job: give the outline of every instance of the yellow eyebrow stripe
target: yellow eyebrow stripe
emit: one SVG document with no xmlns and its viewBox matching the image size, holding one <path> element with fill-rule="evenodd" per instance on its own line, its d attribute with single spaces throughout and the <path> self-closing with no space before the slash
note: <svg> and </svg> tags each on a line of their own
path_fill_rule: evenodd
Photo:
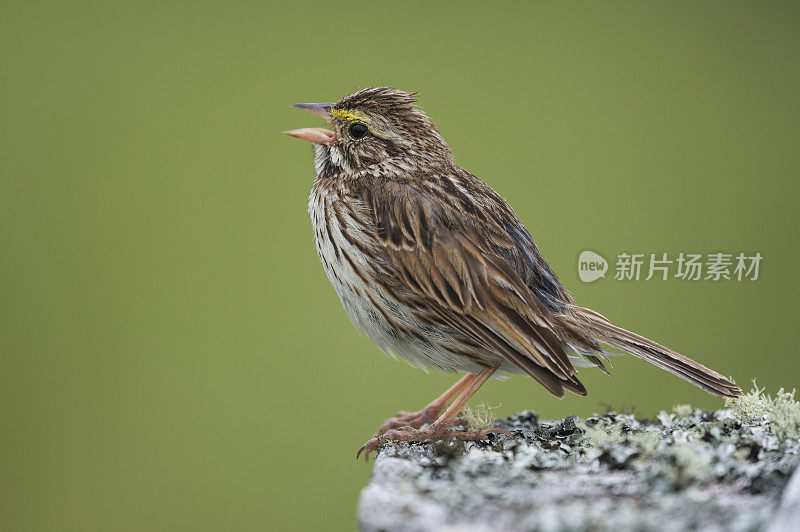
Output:
<svg viewBox="0 0 800 532">
<path fill-rule="evenodd" d="M 361 120 L 366 116 L 358 112 L 354 111 L 339 109 L 331 109 L 331 115 L 337 118 L 350 121 Z"/>
</svg>

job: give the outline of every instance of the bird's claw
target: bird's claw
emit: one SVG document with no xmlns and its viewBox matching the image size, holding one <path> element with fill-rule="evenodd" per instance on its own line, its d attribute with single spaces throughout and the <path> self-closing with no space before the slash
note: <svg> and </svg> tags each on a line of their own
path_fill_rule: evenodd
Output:
<svg viewBox="0 0 800 532">
<path fill-rule="evenodd" d="M 356 456 L 356 460 L 358 460 L 363 452 L 365 452 L 365 461 L 369 462 L 369 454 L 380 446 L 381 442 L 380 437 L 376 435 L 372 438 L 363 444 L 359 449 Z"/>
</svg>

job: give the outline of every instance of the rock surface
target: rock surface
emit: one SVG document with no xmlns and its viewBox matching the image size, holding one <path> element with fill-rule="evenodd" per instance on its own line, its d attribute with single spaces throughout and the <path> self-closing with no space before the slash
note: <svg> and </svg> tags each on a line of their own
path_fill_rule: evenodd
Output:
<svg viewBox="0 0 800 532">
<path fill-rule="evenodd" d="M 426 530 L 457 531 L 501 530 L 764 530 L 800 530 L 800 472 L 796 475 L 782 500 L 783 491 L 800 462 L 800 444 L 797 439 L 778 439 L 767 418 L 757 416 L 744 420 L 727 409 L 711 413 L 684 408 L 679 415 L 662 412 L 655 421 L 640 420 L 631 415 L 613 413 L 582 419 L 572 416 L 558 421 L 539 421 L 533 412 L 524 412 L 496 423 L 514 436 L 493 435 L 490 442 L 468 443 L 388 444 L 377 454 L 370 482 L 361 493 L 357 512 L 362 531 Z"/>
</svg>

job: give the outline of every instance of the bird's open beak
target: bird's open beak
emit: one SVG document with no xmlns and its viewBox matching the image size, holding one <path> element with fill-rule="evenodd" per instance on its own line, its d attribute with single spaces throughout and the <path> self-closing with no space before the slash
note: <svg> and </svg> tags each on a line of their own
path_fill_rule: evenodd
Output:
<svg viewBox="0 0 800 532">
<path fill-rule="evenodd" d="M 285 134 L 317 144 L 326 144 L 335 141 L 338 137 L 335 132 L 322 128 L 302 128 L 292 130 L 284 131 Z M 297 103 L 290 106 L 305 110 L 315 115 L 324 119 L 330 124 L 330 108 L 335 104 L 331 103 Z"/>
</svg>

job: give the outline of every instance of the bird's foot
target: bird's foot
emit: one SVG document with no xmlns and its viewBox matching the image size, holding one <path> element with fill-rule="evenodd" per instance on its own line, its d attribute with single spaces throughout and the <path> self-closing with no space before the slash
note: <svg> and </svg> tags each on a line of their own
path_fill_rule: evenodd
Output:
<svg viewBox="0 0 800 532">
<path fill-rule="evenodd" d="M 432 424 L 437 420 L 442 409 L 442 406 L 434 402 L 417 412 L 411 412 L 399 411 L 395 417 L 386 419 L 376 433 L 374 437 L 367 441 L 359 450 L 357 454 L 357 460 L 362 452 L 367 451 L 367 459 L 370 452 L 376 449 L 382 437 L 391 431 L 402 428 L 407 429 L 418 429 L 427 424 Z"/>
<path fill-rule="evenodd" d="M 422 442 L 440 440 L 450 440 L 459 439 L 463 441 L 481 441 L 486 439 L 489 434 L 496 433 L 501 433 L 511 437 L 510 433 L 502 429 L 494 428 L 477 431 L 462 431 L 452 430 L 449 426 L 461 424 L 459 420 L 455 420 L 449 423 L 443 423 L 435 422 L 423 428 L 404 427 L 378 434 L 366 442 L 357 453 L 357 459 L 364 453 L 367 461 L 371 452 L 376 450 L 389 441 Z"/>
</svg>

